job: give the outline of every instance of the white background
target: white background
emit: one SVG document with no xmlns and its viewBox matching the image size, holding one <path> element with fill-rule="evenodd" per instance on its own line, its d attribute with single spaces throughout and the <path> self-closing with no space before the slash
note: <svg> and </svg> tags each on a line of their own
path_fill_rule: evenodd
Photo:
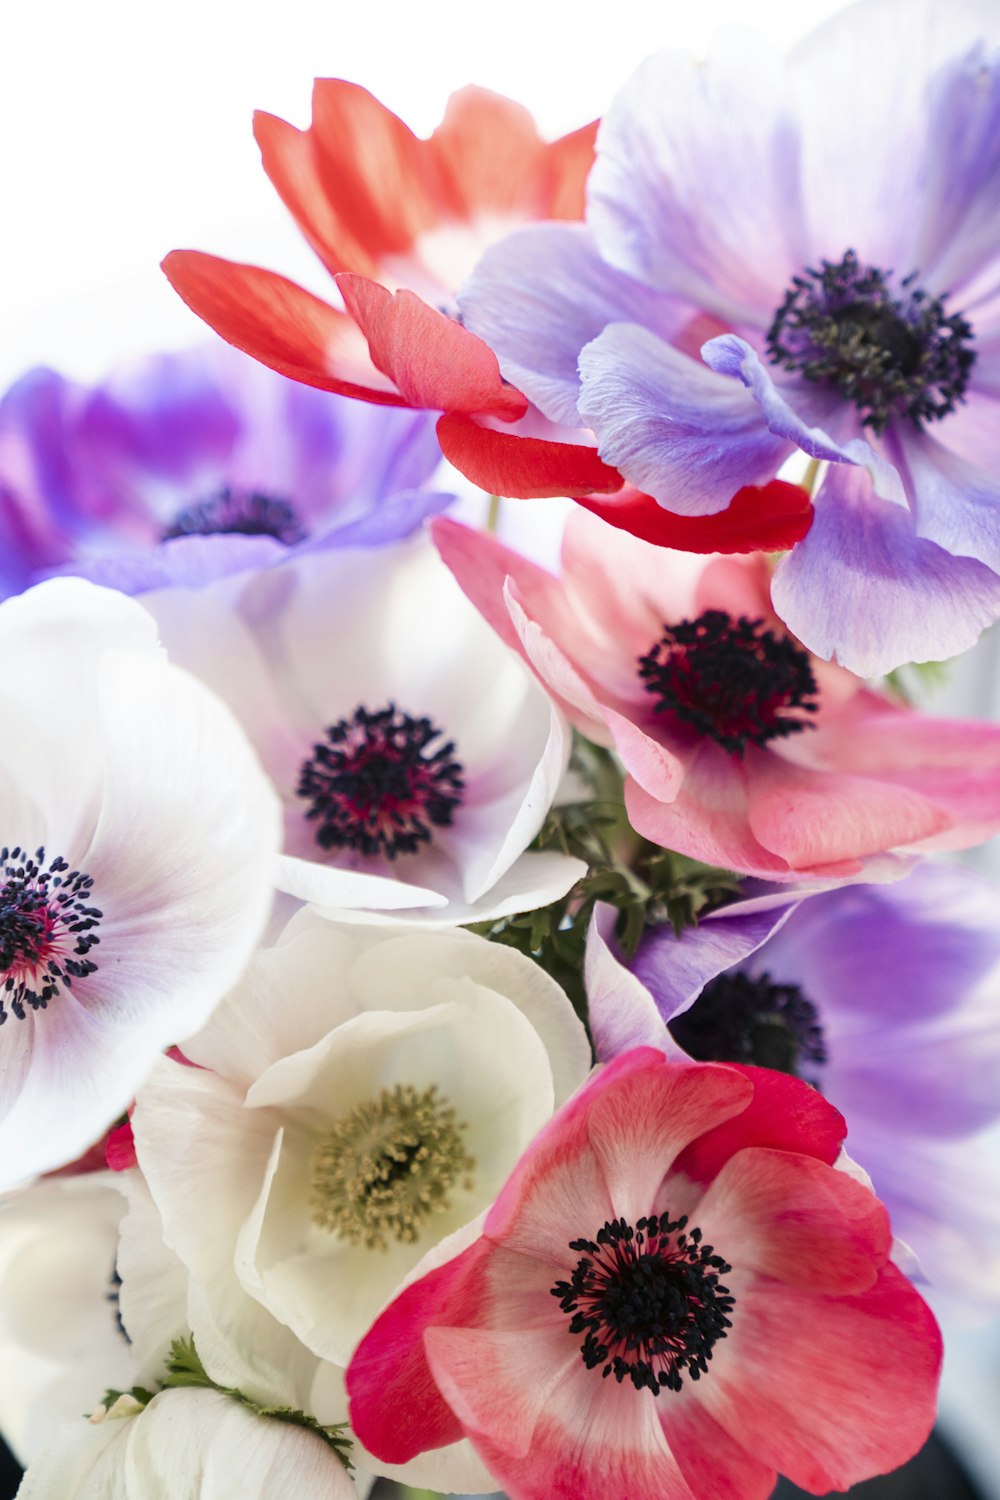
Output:
<svg viewBox="0 0 1000 1500">
<path fill-rule="evenodd" d="M 251 132 L 252 110 L 262 107 L 299 125 L 307 124 L 312 76 L 343 76 L 364 84 L 423 135 L 439 120 L 448 92 L 473 81 L 528 103 L 547 134 L 559 134 L 599 115 L 640 58 L 667 43 L 702 52 L 720 26 L 746 23 L 787 44 L 840 7 L 836 0 L 665 0 L 653 5 L 640 0 L 491 0 L 381 0 L 169 0 L 7 0 L 0 58 L 0 390 L 32 364 L 47 363 L 82 378 L 96 378 L 128 354 L 196 343 L 206 332 L 170 290 L 157 265 L 169 248 L 193 247 L 278 269 L 323 295 L 328 278 L 302 242 L 262 170 Z M 957 1361 L 950 1410 L 985 1481 L 999 1498 L 1000 1452 L 982 1447 L 996 1432 L 994 1393 L 1000 1380 L 995 1338 L 977 1336 Z M 963 664 L 947 697 L 950 710 L 999 715 L 995 650 L 988 643 Z"/>
<path fill-rule="evenodd" d="M 31 363 L 46 362 L 85 378 L 95 377 L 127 353 L 193 342 L 202 329 L 166 285 L 157 263 L 173 247 L 194 247 L 278 269 L 322 292 L 326 280 L 263 173 L 251 131 L 252 111 L 260 107 L 304 127 L 313 76 L 340 76 L 365 84 L 422 135 L 435 125 L 451 90 L 474 81 L 528 103 L 546 134 L 559 134 L 598 115 L 641 57 L 669 42 L 702 53 L 719 26 L 752 22 L 778 41 L 794 39 L 838 8 L 837 0 L 691 0 L 605 0 L 479 0 L 355 0 L 54 0 L 6 0 L 0 56 L 0 385 L 6 385 Z"/>
</svg>

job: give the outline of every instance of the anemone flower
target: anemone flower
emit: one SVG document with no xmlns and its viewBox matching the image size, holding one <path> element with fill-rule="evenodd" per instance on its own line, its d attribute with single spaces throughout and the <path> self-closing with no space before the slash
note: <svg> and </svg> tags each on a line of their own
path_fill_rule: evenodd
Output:
<svg viewBox="0 0 1000 1500">
<path fill-rule="evenodd" d="M 816 1494 L 900 1465 L 922 1444 L 933 1420 L 941 1342 L 929 1310 L 888 1258 L 890 1235 L 885 1209 L 865 1186 L 832 1167 L 845 1132 L 842 1118 L 805 1084 L 762 1069 L 671 1063 L 656 1049 L 637 1048 L 598 1071 L 531 1144 L 509 1178 L 473 1246 L 404 1289 L 362 1340 L 348 1371 L 352 1424 L 366 1447 L 395 1462 L 466 1434 L 512 1500 L 579 1500 L 622 1494 L 638 1500 L 766 1500 L 780 1471 Z"/>
<path fill-rule="evenodd" d="M 591 1058 L 584 1030 L 560 988 L 527 957 L 469 934 L 335 925 L 304 911 L 295 916 L 275 947 L 262 950 L 202 1034 L 184 1045 L 194 1068 L 164 1059 L 139 1092 L 133 1117 L 138 1161 L 162 1220 L 163 1233 L 192 1278 L 191 1323 L 200 1352 L 208 1358 L 221 1340 L 230 1359 L 256 1367 L 256 1378 L 310 1360 L 316 1383 L 309 1407 L 331 1421 L 330 1403 L 342 1398 L 343 1366 L 376 1313 L 424 1258 L 435 1256 L 490 1204 L 523 1148 L 587 1074 Z M 446 1465 L 411 1481 L 449 1490 L 464 1487 L 471 1457 L 457 1474 L 451 1454 Z M 125 1314 L 132 1311 L 130 1276 L 125 1273 Z"/>
<path fill-rule="evenodd" d="M 276 879 L 281 890 L 330 910 L 409 911 L 413 919 L 458 923 L 531 908 L 563 895 L 583 872 L 582 863 L 556 852 L 528 850 L 555 795 L 570 749 L 565 723 L 535 682 L 478 618 L 425 538 L 375 549 L 345 548 L 289 557 L 265 569 L 198 589 L 170 588 L 143 595 L 174 658 L 213 687 L 233 708 L 258 751 L 284 806 L 285 844 Z"/>
<path fill-rule="evenodd" d="M 0 757 L 0 786 L 5 844 L 0 851 L 0 1014 L 4 1065 L 0 1078 L 0 1110 L 6 1137 L 0 1184 L 6 1188 L 78 1156 L 122 1112 L 159 1050 L 199 1028 L 245 964 L 267 918 L 279 832 L 277 801 L 243 733 L 224 704 L 193 679 L 165 661 L 152 617 L 135 602 L 80 580 L 56 579 L 0 604 L 0 692 L 5 730 Z"/>
<path fill-rule="evenodd" d="M 492 352 L 452 316 L 454 292 L 484 246 L 519 222 L 581 216 L 583 182 L 593 159 L 594 124 L 550 144 L 542 142 L 526 109 L 478 87 L 465 89 L 451 97 L 444 119 L 428 140 L 421 140 L 364 89 L 340 80 L 323 78 L 314 84 L 312 124 L 303 132 L 270 115 L 258 114 L 254 126 L 267 172 L 335 282 L 347 310 L 343 313 L 277 274 L 192 251 L 173 251 L 163 267 L 182 298 L 228 341 L 297 381 L 379 403 L 488 414 L 509 423 L 525 414 L 525 398 L 502 381 Z"/>
<path fill-rule="evenodd" d="M 782 880 L 798 874 L 855 878 L 864 867 L 876 879 L 884 851 L 968 847 L 1000 827 L 1000 733 L 995 726 L 921 716 L 866 686 L 842 669 L 812 659 L 771 613 L 763 558 L 698 559 L 657 549 L 575 510 L 565 531 L 560 579 L 485 535 L 439 518 L 432 526 L 438 548 L 467 594 L 506 642 L 524 658 L 575 726 L 595 742 L 615 747 L 627 774 L 625 804 L 632 827 L 655 843 L 733 870 Z"/>
<path fill-rule="evenodd" d="M 212 1492 L 238 1494 L 242 1500 L 286 1500 L 287 1495 L 323 1496 L 325 1500 L 356 1500 L 357 1491 L 342 1462 L 320 1435 L 275 1416 L 259 1415 L 221 1391 L 206 1389 L 168 1389 L 157 1393 L 144 1407 L 125 1395 L 107 1409 L 98 1408 L 89 1422 L 81 1420 L 62 1426 L 48 1449 L 31 1464 L 17 1493 L 22 1500 L 143 1500 L 198 1500 Z"/>
<path fill-rule="evenodd" d="M 374 410 L 290 384 L 222 345 L 151 357 L 119 368 L 91 389 L 45 368 L 29 372 L 0 401 L 0 592 L 16 592 L 49 571 L 84 572 L 94 580 L 130 592 L 174 579 L 191 582 L 279 556 L 290 547 L 378 542 L 406 535 L 452 498 L 426 488 L 440 457 L 430 418 L 413 413 Z"/>
<path fill-rule="evenodd" d="M 934 1294 L 963 1317 L 983 1317 L 1000 1306 L 1000 1215 L 991 1183 L 997 1171 L 982 1136 L 1000 1114 L 996 1082 L 1000 1051 L 1000 941 L 996 925 L 997 891 L 990 883 L 956 866 L 923 863 L 903 880 L 887 886 L 859 885 L 807 895 L 788 890 L 779 901 L 741 900 L 677 937 L 665 927 L 649 930 L 626 973 L 613 955 L 607 913 L 589 936 L 588 1005 L 598 1055 L 606 1060 L 634 1045 L 653 1044 L 700 1059 L 752 1062 L 799 1075 L 819 1090 L 848 1117 L 851 1156 L 866 1170 Z"/>
<path fill-rule="evenodd" d="M 0 1205 L 0 1432 L 21 1463 L 27 1464 L 53 1436 L 59 1425 L 87 1410 L 107 1387 L 128 1388 L 135 1379 L 129 1341 L 119 1311 L 119 1279 L 116 1269 L 119 1224 L 126 1209 L 122 1180 L 115 1172 L 98 1171 L 43 1180 L 8 1198 Z"/>
<path fill-rule="evenodd" d="M 588 190 L 587 225 L 525 228 L 491 250 L 459 299 L 466 325 L 494 347 L 504 371 L 548 417 L 593 431 L 601 458 L 666 508 L 690 517 L 721 511 L 740 486 L 765 482 L 797 449 L 831 466 L 817 495 L 815 523 L 777 572 L 773 598 L 784 622 L 815 652 L 871 676 L 910 660 L 947 657 L 965 649 L 1000 611 L 1000 487 L 996 478 L 1000 352 L 997 116 L 1000 80 L 996 56 L 979 38 L 997 36 L 996 11 L 976 0 L 942 7 L 929 0 L 862 0 L 804 39 L 785 62 L 749 36 L 724 37 L 703 66 L 673 51 L 650 58 L 623 88 L 603 120 Z M 883 60 L 877 89 L 855 90 L 857 72 L 874 56 Z M 672 298 L 688 305 L 678 333 Z"/>
</svg>

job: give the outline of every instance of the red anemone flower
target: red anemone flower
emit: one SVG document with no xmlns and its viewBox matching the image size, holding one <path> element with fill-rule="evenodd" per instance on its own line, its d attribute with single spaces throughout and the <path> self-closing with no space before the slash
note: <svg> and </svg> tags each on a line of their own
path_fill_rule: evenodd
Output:
<svg viewBox="0 0 1000 1500">
<path fill-rule="evenodd" d="M 891 1234 L 885 1209 L 866 1186 L 834 1166 L 846 1128 L 842 1116 L 802 1081 L 761 1068 L 669 1062 L 657 1049 L 639 1047 L 598 1071 L 527 1148 L 471 1247 L 407 1287 L 383 1312 L 354 1355 L 347 1377 L 353 1429 L 367 1449 L 393 1464 L 466 1435 L 512 1500 L 711 1500 L 766 1500 L 780 1471 L 815 1494 L 897 1467 L 918 1449 L 932 1425 L 942 1344 L 929 1309 L 889 1259 Z"/>
</svg>

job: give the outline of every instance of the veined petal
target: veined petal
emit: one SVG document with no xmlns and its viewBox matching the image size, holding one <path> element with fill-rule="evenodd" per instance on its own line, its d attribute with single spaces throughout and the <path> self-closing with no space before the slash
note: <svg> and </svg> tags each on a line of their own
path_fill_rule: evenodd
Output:
<svg viewBox="0 0 1000 1500">
<path fill-rule="evenodd" d="M 790 439 L 770 432 L 752 395 L 732 385 L 637 324 L 618 323 L 609 326 L 580 353 L 581 394 L 579 404 L 581 418 L 594 430 L 602 459 L 620 469 L 628 480 L 664 506 L 685 515 L 705 515 L 724 510 L 741 487 L 771 480 L 791 449 Z"/>
<path fill-rule="evenodd" d="M 954 556 L 916 535 L 910 514 L 877 498 L 867 474 L 854 466 L 836 465 L 829 470 L 818 494 L 813 524 L 808 534 L 777 568 L 772 585 L 773 606 L 790 630 L 815 654 L 827 660 L 834 658 L 859 676 L 876 677 L 908 661 L 937 660 L 959 654 L 973 644 L 982 630 L 1000 614 L 1000 576 L 974 559 Z"/>
</svg>

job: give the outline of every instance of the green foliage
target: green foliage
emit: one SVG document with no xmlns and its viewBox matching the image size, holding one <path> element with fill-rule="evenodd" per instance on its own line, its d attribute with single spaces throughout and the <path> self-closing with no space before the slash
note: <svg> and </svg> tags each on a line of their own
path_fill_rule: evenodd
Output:
<svg viewBox="0 0 1000 1500">
<path fill-rule="evenodd" d="M 564 988 L 581 1017 L 586 1017 L 583 965 L 587 932 L 595 904 L 602 901 L 618 909 L 616 938 L 626 958 L 631 957 L 647 927 L 669 922 L 677 933 L 739 892 L 737 876 L 651 844 L 633 831 L 625 813 L 621 773 L 611 753 L 577 737 L 569 772 L 584 794 L 580 799 L 553 807 L 531 847 L 536 850 L 555 850 L 586 862 L 588 871 L 563 898 L 547 907 L 471 926 L 475 933 L 513 947 L 535 960 Z"/>
<path fill-rule="evenodd" d="M 352 1466 L 349 1455 L 351 1443 L 344 1430 L 347 1424 L 323 1425 L 314 1417 L 300 1410 L 289 1407 L 274 1407 L 260 1403 L 237 1388 L 223 1387 L 213 1380 L 205 1370 L 192 1337 L 188 1339 L 178 1338 L 173 1341 L 167 1363 L 168 1374 L 163 1381 L 163 1388 L 199 1387 L 216 1390 L 236 1401 L 259 1417 L 270 1418 L 302 1427 L 320 1437 L 334 1452 L 346 1469 Z"/>
<path fill-rule="evenodd" d="M 257 1416 L 281 1421 L 304 1428 L 322 1439 L 334 1452 L 347 1470 L 353 1467 L 349 1456 L 351 1441 L 345 1434 L 346 1423 L 324 1426 L 315 1417 L 291 1407 L 275 1407 L 260 1403 L 239 1389 L 221 1386 L 207 1373 L 196 1350 L 193 1337 L 174 1339 L 167 1361 L 167 1372 L 159 1389 L 182 1388 L 202 1388 L 214 1390 L 234 1400 Z M 126 1392 L 107 1390 L 101 1403 L 108 1408 L 123 1394 L 130 1396 L 145 1408 L 157 1393 L 137 1386 Z"/>
</svg>

